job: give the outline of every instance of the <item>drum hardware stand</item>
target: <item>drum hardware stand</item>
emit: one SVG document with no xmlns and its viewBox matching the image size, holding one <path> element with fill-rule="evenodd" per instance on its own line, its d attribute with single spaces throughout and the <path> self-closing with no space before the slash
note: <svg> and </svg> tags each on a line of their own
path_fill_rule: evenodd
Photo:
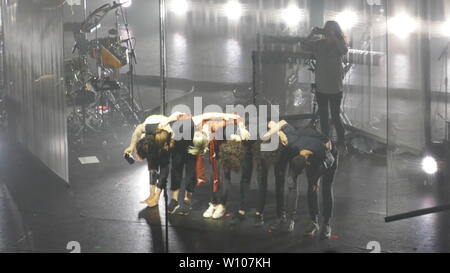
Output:
<svg viewBox="0 0 450 273">
<path fill-rule="evenodd" d="M 313 107 L 312 112 L 312 117 L 310 122 L 309 125 L 315 129 L 317 129 L 318 117 L 319 113 L 318 112 L 318 105 L 316 96 L 317 86 L 315 82 L 311 83 L 311 87 L 310 91 L 311 91 Z M 315 61 L 313 60 L 305 60 L 305 65 L 309 66 L 308 70 L 311 71 L 311 72 L 314 77 L 316 69 L 315 66 Z"/>
<path fill-rule="evenodd" d="M 124 10 L 122 6 L 120 6 L 120 11 L 126 32 L 127 36 L 126 40 L 127 42 L 129 61 L 129 79 L 130 103 L 131 109 L 133 113 L 135 112 L 134 95 L 134 65 L 137 64 L 137 60 L 134 46 L 132 40 L 133 38 L 131 37 L 128 25 L 127 17 Z M 118 27 L 118 22 L 117 24 L 117 29 Z"/>
</svg>

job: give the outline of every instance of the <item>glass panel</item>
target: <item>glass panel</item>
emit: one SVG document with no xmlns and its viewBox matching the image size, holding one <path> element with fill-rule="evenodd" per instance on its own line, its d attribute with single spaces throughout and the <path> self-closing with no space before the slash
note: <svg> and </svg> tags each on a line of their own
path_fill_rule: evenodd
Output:
<svg viewBox="0 0 450 273">
<path fill-rule="evenodd" d="M 370 138 L 386 144 L 386 105 L 387 100 L 386 93 L 386 86 L 387 82 L 386 73 L 387 60 L 386 55 L 386 26 L 385 7 L 381 1 L 363 1 L 359 0 L 345 1 L 330 1 L 325 1 L 324 15 L 326 20 L 335 20 L 339 22 L 345 33 L 350 47 L 350 53 L 345 61 L 346 71 L 344 81 L 345 87 L 344 92 L 342 118 L 350 132 L 362 133 Z M 360 137 L 352 137 L 351 142 L 356 148 L 366 153 L 371 153 L 375 145 L 362 145 Z"/>
<path fill-rule="evenodd" d="M 391 1 L 388 8 L 389 14 L 389 65 L 388 114 L 389 118 L 388 129 L 389 150 L 388 155 L 388 214 L 392 215 L 445 204 L 449 202 L 448 198 L 448 180 L 444 177 L 445 159 L 445 122 L 446 110 L 445 89 L 446 61 L 448 57 L 445 50 L 448 39 L 446 26 L 450 1 Z M 435 219 L 431 215 L 429 219 Z"/>
</svg>

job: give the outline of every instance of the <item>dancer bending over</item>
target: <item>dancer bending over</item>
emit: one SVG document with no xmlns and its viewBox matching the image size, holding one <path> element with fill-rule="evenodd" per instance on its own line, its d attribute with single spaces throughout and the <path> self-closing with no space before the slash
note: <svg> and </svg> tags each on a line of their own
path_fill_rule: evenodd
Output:
<svg viewBox="0 0 450 273">
<path fill-rule="evenodd" d="M 323 222 L 321 234 L 322 239 L 330 238 L 331 234 L 331 222 L 333 206 L 333 196 L 332 185 L 338 164 L 337 160 L 338 154 L 328 137 L 312 129 L 304 129 L 296 130 L 285 121 L 270 124 L 271 130 L 264 137 L 265 140 L 275 133 L 280 133 L 286 135 L 286 142 L 283 143 L 288 150 L 290 161 L 290 178 L 288 186 L 287 205 L 287 209 L 289 225 L 288 231 L 293 232 L 295 223 L 294 217 L 296 212 L 298 197 L 298 187 L 297 178 L 305 169 L 308 182 L 308 205 L 311 222 L 305 232 L 305 236 L 313 236 L 320 231 L 319 220 L 319 206 L 318 202 L 319 179 L 322 178 L 323 218 Z"/>
</svg>

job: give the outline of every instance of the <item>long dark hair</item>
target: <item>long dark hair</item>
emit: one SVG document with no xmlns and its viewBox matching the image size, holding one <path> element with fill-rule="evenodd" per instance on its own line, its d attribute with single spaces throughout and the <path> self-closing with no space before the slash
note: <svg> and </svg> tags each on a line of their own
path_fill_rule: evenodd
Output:
<svg viewBox="0 0 450 273">
<path fill-rule="evenodd" d="M 229 140 L 219 146 L 219 163 L 223 168 L 238 172 L 240 170 L 242 162 L 244 159 L 245 154 L 242 142 L 233 141 Z"/>
<path fill-rule="evenodd" d="M 345 44 L 348 45 L 346 37 L 342 29 L 337 21 L 327 21 L 325 24 L 324 28 L 329 28 L 335 36 L 338 39 L 344 41 Z"/>
</svg>

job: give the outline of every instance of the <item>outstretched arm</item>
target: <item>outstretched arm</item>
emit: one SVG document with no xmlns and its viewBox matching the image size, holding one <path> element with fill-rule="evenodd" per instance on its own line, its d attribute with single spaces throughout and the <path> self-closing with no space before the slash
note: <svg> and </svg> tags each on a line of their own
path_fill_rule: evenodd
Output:
<svg viewBox="0 0 450 273">
<path fill-rule="evenodd" d="M 250 134 L 248 130 L 247 130 L 245 125 L 243 121 L 244 120 L 239 120 L 237 124 L 237 125 L 239 129 L 240 135 L 242 140 L 249 140 L 250 138 Z"/>
<path fill-rule="evenodd" d="M 194 117 L 197 121 L 201 122 L 209 120 L 218 119 L 229 120 L 233 120 L 240 119 L 240 116 L 236 114 L 223 113 L 215 112 L 212 112 L 208 113 L 204 113 L 200 115 L 198 115 Z"/>
<path fill-rule="evenodd" d="M 275 134 L 279 134 L 280 133 L 282 128 L 288 124 L 285 120 L 283 120 L 279 122 L 272 125 L 270 129 L 262 138 L 263 141 L 267 141 L 268 140 Z M 285 136 L 284 134 L 281 135 Z"/>
<path fill-rule="evenodd" d="M 310 34 L 305 39 L 304 37 L 301 41 L 300 40 L 302 49 L 306 51 L 313 51 L 314 49 L 314 42 L 317 41 L 312 38 L 315 38 L 318 33 L 319 35 L 320 29 L 317 27 L 316 27 L 312 29 Z"/>
<path fill-rule="evenodd" d="M 132 136 L 130 145 L 124 150 L 124 154 L 131 154 L 136 148 L 137 143 L 138 143 L 141 138 L 144 133 L 145 135 L 145 125 L 143 124 L 139 124 L 134 131 Z"/>
<path fill-rule="evenodd" d="M 179 112 L 174 112 L 174 113 L 170 115 L 167 119 L 159 124 L 158 127 L 162 129 L 166 128 L 170 123 L 179 120 L 184 119 L 189 116 L 185 113 Z"/>
</svg>

